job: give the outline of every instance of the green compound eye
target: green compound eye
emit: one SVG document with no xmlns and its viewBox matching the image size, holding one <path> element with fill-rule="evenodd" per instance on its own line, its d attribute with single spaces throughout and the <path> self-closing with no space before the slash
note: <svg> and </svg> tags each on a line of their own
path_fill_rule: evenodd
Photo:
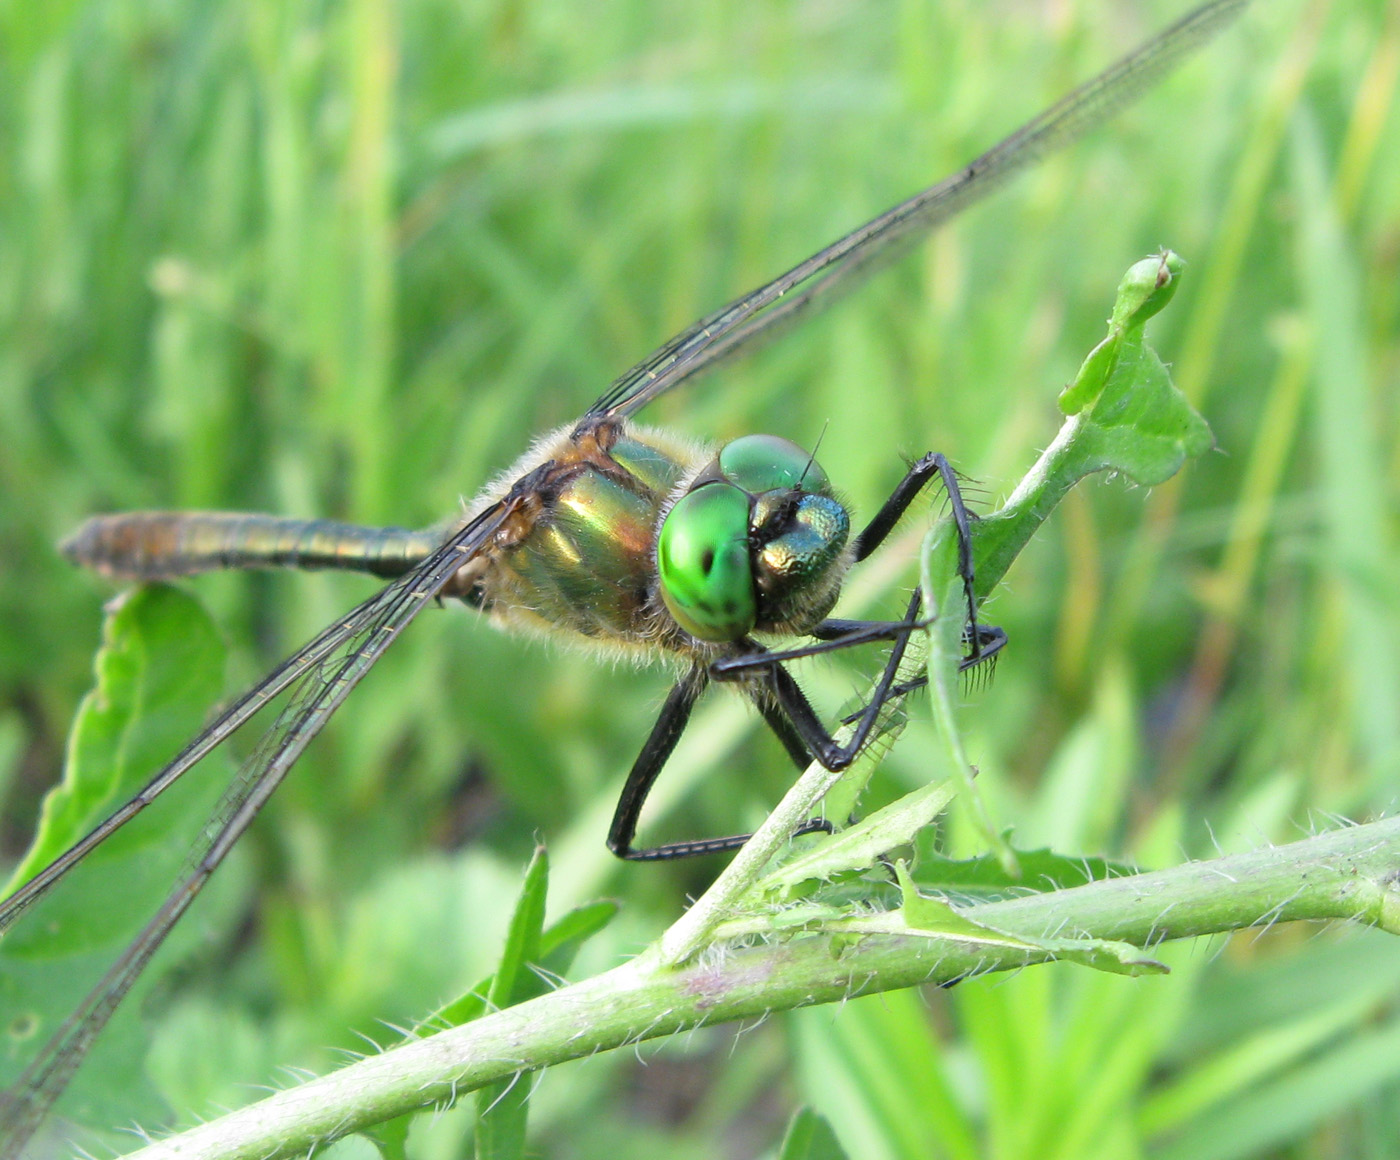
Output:
<svg viewBox="0 0 1400 1160">
<path fill-rule="evenodd" d="M 658 538 L 657 557 L 661 595 L 669 612 L 684 629 L 703 641 L 722 642 L 739 640 L 753 628 L 757 613 L 748 542 L 749 498 L 743 491 L 718 481 L 700 487 L 679 499 L 665 518 Z"/>
<path fill-rule="evenodd" d="M 800 482 L 803 491 L 824 495 L 830 493 L 830 483 L 825 473 L 806 450 L 786 439 L 769 435 L 749 435 L 734 440 L 725 445 L 719 455 L 719 468 L 725 479 L 753 495 L 758 495 L 771 490 L 796 488 Z"/>
</svg>

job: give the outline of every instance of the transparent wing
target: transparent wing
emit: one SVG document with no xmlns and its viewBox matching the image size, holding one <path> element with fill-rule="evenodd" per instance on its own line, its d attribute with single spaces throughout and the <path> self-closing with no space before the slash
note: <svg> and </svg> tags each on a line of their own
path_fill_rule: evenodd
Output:
<svg viewBox="0 0 1400 1160">
<path fill-rule="evenodd" d="M 277 668 L 227 710 L 148 783 L 134 809 L 129 803 L 67 852 L 54 865 L 70 866 L 141 809 L 281 692 L 291 687 L 290 699 L 239 770 L 228 791 L 194 843 L 184 873 L 161 907 L 62 1027 L 53 1036 L 10 1091 L 0 1095 L 0 1158 L 14 1160 L 62 1091 L 88 1049 L 159 946 L 312 739 L 385 650 L 467 561 L 477 554 L 514 511 L 527 491 L 524 479 L 509 496 L 455 533 L 416 568 L 351 611 Z M 7 925 L 63 873 L 49 868 L 9 898 L 0 910 L 0 927 Z"/>
<path fill-rule="evenodd" d="M 771 338 L 815 304 L 828 304 L 860 282 L 857 276 L 897 257 L 933 229 L 989 193 L 1015 173 L 1086 133 L 1156 83 L 1181 57 L 1200 46 L 1243 10 L 1249 0 L 1216 0 L 1197 9 L 1032 120 L 958 172 L 889 209 L 776 278 L 698 321 L 618 378 L 587 412 L 588 417 L 622 418 L 761 337 Z"/>
</svg>

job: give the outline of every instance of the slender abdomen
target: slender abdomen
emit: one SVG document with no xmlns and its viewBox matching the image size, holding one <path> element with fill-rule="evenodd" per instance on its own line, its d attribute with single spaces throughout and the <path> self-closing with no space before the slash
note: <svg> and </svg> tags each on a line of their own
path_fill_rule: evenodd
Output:
<svg viewBox="0 0 1400 1160">
<path fill-rule="evenodd" d="M 373 528 L 327 520 L 297 520 L 258 514 L 213 512 L 138 512 L 90 518 L 59 547 L 70 560 L 103 574 L 131 579 L 154 580 L 222 569 L 251 569 L 281 567 L 301 569 L 340 569 L 391 577 L 405 573 L 442 542 L 442 529 L 409 530 L 396 528 Z"/>
</svg>

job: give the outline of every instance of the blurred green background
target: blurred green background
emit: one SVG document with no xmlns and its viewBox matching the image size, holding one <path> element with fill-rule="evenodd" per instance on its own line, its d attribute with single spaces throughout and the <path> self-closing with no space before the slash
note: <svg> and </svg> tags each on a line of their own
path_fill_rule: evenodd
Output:
<svg viewBox="0 0 1400 1160">
<path fill-rule="evenodd" d="M 0 6 L 0 754 L 6 860 L 18 859 L 84 688 L 109 586 L 69 569 L 53 546 L 88 513 L 147 507 L 235 508 L 418 526 L 444 518 L 543 430 L 578 415 L 611 378 L 677 329 L 958 165 L 1183 11 L 1181 2 L 896 0 L 777 3 L 192 0 L 55 2 Z M 1012 637 L 992 684 L 970 696 L 964 722 L 986 794 L 1019 844 L 1169 865 L 1392 810 L 1400 780 L 1400 579 L 1396 549 L 1400 351 L 1400 5 L 1264 3 L 1136 107 L 957 222 L 855 296 L 763 352 L 653 406 L 643 417 L 707 439 L 765 429 L 812 445 L 858 513 L 871 513 L 913 456 L 936 447 L 996 500 L 1055 432 L 1054 396 L 1101 334 L 1119 276 L 1136 257 L 1167 244 L 1191 262 L 1179 295 L 1149 336 L 1215 430 L 1218 449 L 1151 493 L 1100 479 L 1080 487 L 1023 556 L 988 612 Z M 715 863 L 620 867 L 602 847 L 613 798 L 665 692 L 666 678 L 507 638 L 454 607 L 424 614 L 321 737 L 257 826 L 145 1011 L 154 1047 L 86 1080 L 104 1125 L 188 1123 L 381 1042 L 488 969 L 533 840 L 550 844 L 556 907 L 611 894 L 624 911 L 575 968 L 598 970 L 643 946 L 714 873 Z M 532 1150 L 548 1157 L 749 1157 L 771 1151 L 798 1103 L 828 1115 L 851 1157 L 1394 1157 L 1400 1147 L 1400 955 L 1383 935 L 1290 928 L 1170 949 L 1171 977 L 1136 981 L 1057 966 L 935 993 L 897 993 L 573 1064 L 542 1077 L 533 1106 Z M 646 830 L 659 840 L 751 827 L 792 777 L 784 756 L 738 705 L 713 697 L 666 778 Z M 368 581 L 321 576 L 207 577 L 196 584 L 230 645 L 230 694 L 374 589 Z M 851 590 L 846 610 L 897 608 L 926 515 Z M 929 776 L 929 726 L 920 708 L 882 773 L 888 790 Z M 414 1156 L 462 1155 L 466 1108 L 415 1125 Z M 825 660 L 800 670 L 828 706 L 856 687 L 860 670 Z"/>
</svg>

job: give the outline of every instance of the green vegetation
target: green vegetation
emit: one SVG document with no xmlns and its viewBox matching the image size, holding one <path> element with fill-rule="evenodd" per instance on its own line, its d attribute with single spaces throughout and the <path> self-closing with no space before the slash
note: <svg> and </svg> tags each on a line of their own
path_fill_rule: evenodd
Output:
<svg viewBox="0 0 1400 1160">
<path fill-rule="evenodd" d="M 0 776 L 6 779 L 5 855 L 16 862 L 89 676 L 105 588 L 64 566 L 51 545 L 88 513 L 143 507 L 241 508 L 407 524 L 436 521 L 515 457 L 533 433 L 576 416 L 611 377 L 680 326 L 961 162 L 1179 12 L 1182 5 L 1085 3 L 1019 12 L 969 5 L 536 5 L 76 2 L 1 12 L 0 192 Z M 1055 393 L 1074 377 L 1125 266 L 1165 242 L 1189 260 L 1179 292 L 1150 335 L 1219 447 L 1151 491 L 1097 478 L 1078 488 L 1018 559 L 986 611 L 1012 638 L 989 687 L 972 690 L 959 721 L 988 814 L 1016 845 L 1158 867 L 1254 849 L 1394 808 L 1400 752 L 1396 539 L 1400 150 L 1394 113 L 1400 24 L 1377 3 L 1326 6 L 1291 0 L 1259 8 L 1135 109 L 961 220 L 829 314 L 642 415 L 700 438 L 767 430 L 811 445 L 857 514 L 871 512 L 911 456 L 936 447 L 987 490 L 990 510 L 1056 433 Z M 503 947 L 553 946 L 520 890 L 536 837 L 550 849 L 548 923 L 605 894 L 622 908 L 566 969 L 586 979 L 645 946 L 715 874 L 717 863 L 621 867 L 601 845 L 617 784 L 645 736 L 666 680 L 504 637 L 453 608 L 424 613 L 318 741 L 177 939 L 143 1007 L 100 1046 L 64 1107 L 111 1127 L 203 1118 L 398 1034 L 498 968 Z M 814 1106 L 850 1156 L 1389 1157 L 1400 1134 L 1397 955 L 1388 935 L 1280 926 L 1226 941 L 1157 947 L 1171 975 L 1131 979 L 1059 963 L 937 991 L 899 991 L 773 1018 L 737 1038 L 720 1026 L 547 1072 L 530 1101 L 529 1150 L 554 1157 L 772 1155 L 796 1106 Z M 646 822 L 657 840 L 756 825 L 794 779 L 784 756 L 741 708 L 716 695 L 700 712 Z M 230 693 L 373 589 L 355 578 L 210 576 L 195 587 L 231 648 Z M 862 813 L 929 782 L 942 752 L 922 697 L 864 799 Z M 927 521 L 917 515 L 852 584 L 842 611 L 900 608 Z M 191 701 L 139 742 L 159 745 L 202 717 L 210 631 L 199 613 L 168 593 L 146 597 L 183 619 Z M 409 1155 L 452 1157 L 485 1099 L 413 1122 Z M 799 670 L 833 715 L 867 670 L 823 661 Z M 986 839 L 960 804 L 944 828 L 946 854 L 986 854 Z M 830 1155 L 826 1126 L 805 1118 L 788 1135 L 784 1156 Z M 503 1155 L 517 1138 L 516 1091 L 499 1084 L 492 1138 Z M 3 1067 L 32 1046 L 29 1028 L 0 1024 Z M 995 866 L 960 863 L 972 896 Z M 519 970 L 491 998 L 533 993 Z M 108 867 L 74 891 L 132 876 Z"/>
</svg>

